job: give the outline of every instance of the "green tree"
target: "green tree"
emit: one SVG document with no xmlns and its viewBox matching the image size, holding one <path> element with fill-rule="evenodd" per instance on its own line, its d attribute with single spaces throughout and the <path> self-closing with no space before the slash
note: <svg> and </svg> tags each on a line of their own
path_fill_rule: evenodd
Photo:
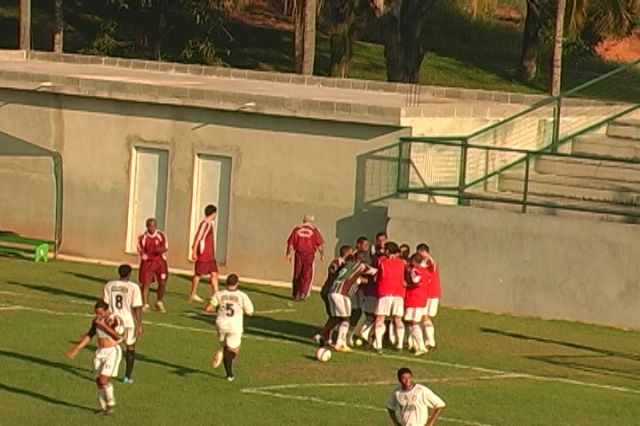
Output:
<svg viewBox="0 0 640 426">
<path fill-rule="evenodd" d="M 640 0 L 568 0 L 565 12 L 565 32 L 569 41 L 583 44 L 588 48 L 592 48 L 598 41 L 605 37 L 622 37 L 630 34 L 637 24 L 640 7 Z M 527 0 L 527 4 L 520 63 L 520 75 L 523 80 L 528 81 L 533 80 L 537 75 L 538 54 L 541 31 L 551 25 L 553 20 L 555 0 Z"/>
</svg>

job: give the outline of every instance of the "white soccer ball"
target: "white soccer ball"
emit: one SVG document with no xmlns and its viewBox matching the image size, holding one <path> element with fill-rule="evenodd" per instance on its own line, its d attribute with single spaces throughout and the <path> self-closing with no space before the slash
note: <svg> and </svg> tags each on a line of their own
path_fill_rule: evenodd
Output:
<svg viewBox="0 0 640 426">
<path fill-rule="evenodd" d="M 319 361 L 323 362 L 327 362 L 331 359 L 332 355 L 332 354 L 331 350 L 327 347 L 321 347 L 317 349 L 316 354 L 316 359 Z"/>
</svg>

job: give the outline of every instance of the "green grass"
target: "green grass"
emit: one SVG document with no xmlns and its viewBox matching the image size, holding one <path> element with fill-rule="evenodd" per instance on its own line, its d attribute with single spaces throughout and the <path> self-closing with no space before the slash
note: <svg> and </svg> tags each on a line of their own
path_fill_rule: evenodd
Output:
<svg viewBox="0 0 640 426">
<path fill-rule="evenodd" d="M 243 285 L 259 311 L 246 321 L 246 332 L 236 370 L 236 382 L 228 385 L 220 371 L 210 369 L 208 360 L 217 345 L 211 319 L 186 301 L 187 278 L 173 275 L 166 300 L 169 314 L 149 313 L 144 316 L 145 333 L 137 346 L 136 383 L 132 385 L 115 384 L 118 409 L 112 418 L 98 419 L 105 424 L 146 424 L 297 425 L 388 424 L 382 408 L 393 385 L 395 369 L 405 365 L 412 368 L 418 381 L 427 384 L 449 404 L 443 416 L 451 422 L 456 419 L 491 425 L 635 425 L 640 414 L 640 357 L 637 344 L 640 333 L 575 323 L 510 317 L 463 310 L 442 309 L 437 318 L 438 351 L 418 359 L 407 354 L 388 352 L 383 357 L 362 351 L 351 354 L 338 354 L 326 365 L 313 360 L 314 348 L 307 339 L 325 319 L 317 294 L 306 304 L 294 304 L 288 300 L 288 290 L 249 284 Z M 103 282 L 112 277 L 115 268 L 58 261 L 41 265 L 0 256 L 0 396 L 0 419 L 11 419 L 11 424 L 88 424 L 96 421 L 94 411 L 97 404 L 91 367 L 92 349 L 82 351 L 75 360 L 66 359 L 62 354 L 87 330 L 93 301 L 101 292 Z M 11 309 L 18 304 L 26 309 Z M 519 374 L 505 377 L 505 372 Z"/>
</svg>

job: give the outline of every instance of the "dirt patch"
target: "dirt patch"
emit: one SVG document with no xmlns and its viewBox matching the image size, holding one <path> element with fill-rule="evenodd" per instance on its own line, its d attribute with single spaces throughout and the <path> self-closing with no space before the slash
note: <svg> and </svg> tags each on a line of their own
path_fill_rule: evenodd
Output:
<svg viewBox="0 0 640 426">
<path fill-rule="evenodd" d="M 640 30 L 635 32 L 632 35 L 623 39 L 609 39 L 601 41 L 595 48 L 596 54 L 605 60 L 619 62 L 627 62 L 640 59 Z"/>
</svg>

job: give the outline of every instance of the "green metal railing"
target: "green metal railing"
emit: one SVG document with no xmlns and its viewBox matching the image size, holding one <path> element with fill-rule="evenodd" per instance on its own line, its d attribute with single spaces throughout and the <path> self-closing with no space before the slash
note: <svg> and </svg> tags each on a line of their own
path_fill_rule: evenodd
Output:
<svg viewBox="0 0 640 426">
<path fill-rule="evenodd" d="M 537 152 L 548 150 L 555 151 L 562 150 L 562 146 L 573 138 L 629 113 L 640 107 L 640 59 L 618 68 L 595 79 L 563 93 L 557 97 L 549 97 L 520 112 L 468 135 L 435 137 L 418 137 L 404 138 L 403 141 L 457 141 L 461 144 L 513 148 L 517 150 L 512 152 L 472 153 L 464 150 L 456 157 L 444 147 L 439 148 L 444 156 L 437 162 L 438 166 L 435 172 L 439 177 L 435 185 L 451 186 L 453 181 L 478 182 L 489 179 L 502 171 L 518 165 L 524 160 L 525 154 L 516 151 Z M 420 157 L 421 153 L 414 150 L 413 154 Z"/>
<path fill-rule="evenodd" d="M 636 199 L 634 193 L 623 186 L 617 188 L 611 187 L 608 191 L 616 192 L 617 198 L 610 204 L 592 197 L 575 195 L 555 198 L 551 195 L 531 196 L 530 187 L 531 183 L 530 176 L 535 167 L 536 160 L 547 158 L 560 158 L 590 160 L 600 167 L 609 167 L 614 171 L 622 167 L 628 167 L 640 176 L 640 159 L 626 159 L 584 154 L 574 154 L 541 150 L 535 152 L 514 148 L 474 145 L 455 140 L 437 139 L 416 141 L 405 137 L 400 143 L 400 151 L 406 154 L 420 145 L 425 145 L 428 149 L 457 151 L 460 159 L 464 158 L 465 152 L 478 151 L 485 153 L 501 153 L 523 155 L 518 167 L 512 165 L 513 173 L 511 179 L 520 183 L 522 187 L 504 189 L 500 180 L 505 177 L 497 172 L 490 180 L 467 182 L 462 171 L 457 182 L 451 185 L 428 185 L 413 161 L 408 157 L 403 158 L 398 169 L 398 184 L 397 191 L 399 195 L 416 194 L 455 199 L 458 204 L 466 205 L 473 201 L 508 204 L 518 206 L 523 213 L 532 207 L 578 211 L 640 218 L 640 210 L 628 207 L 640 203 L 640 199 Z"/>
<path fill-rule="evenodd" d="M 468 204 L 471 199 L 520 204 L 524 212 L 528 206 L 561 208 L 635 216 L 634 212 L 569 205 L 561 206 L 557 204 L 528 200 L 528 186 L 532 160 L 544 157 L 567 157 L 607 161 L 619 164 L 637 164 L 637 161 L 585 155 L 573 155 L 568 153 L 567 144 L 579 136 L 596 130 L 619 118 L 632 113 L 640 108 L 640 59 L 554 97 L 547 98 L 516 114 L 468 135 L 432 137 L 404 137 L 399 141 L 399 162 L 397 184 L 399 194 L 413 193 L 456 198 L 459 204 Z M 502 173 L 523 169 L 524 186 L 521 197 L 500 197 L 488 195 Z"/>
</svg>

